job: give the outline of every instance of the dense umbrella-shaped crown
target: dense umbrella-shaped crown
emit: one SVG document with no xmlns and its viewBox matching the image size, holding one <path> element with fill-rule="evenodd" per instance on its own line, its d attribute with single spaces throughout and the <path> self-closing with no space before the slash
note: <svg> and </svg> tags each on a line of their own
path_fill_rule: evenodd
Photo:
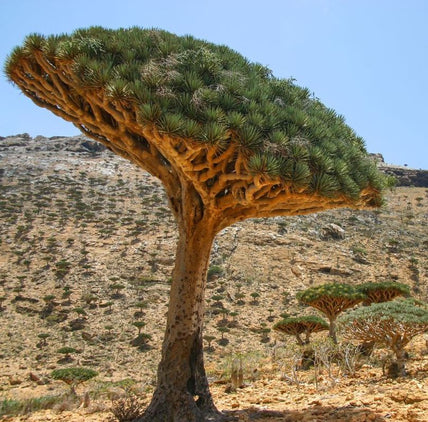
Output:
<svg viewBox="0 0 428 422">
<path fill-rule="evenodd" d="M 344 283 L 328 283 L 322 285 L 316 286 L 300 292 L 296 295 L 299 302 L 310 306 L 320 311 L 326 315 L 330 322 L 329 331 L 329 335 L 335 343 L 337 343 L 335 323 L 337 316 L 345 310 L 353 307 L 365 299 L 365 295 L 352 286 Z"/>
<path fill-rule="evenodd" d="M 398 296 L 410 296 L 410 290 L 408 286 L 404 284 L 396 282 L 390 281 L 386 281 L 384 282 L 373 283 L 369 282 L 357 286 L 357 289 L 365 295 L 364 304 L 379 303 L 389 301 L 393 299 Z"/>
<path fill-rule="evenodd" d="M 86 381 L 98 375 L 98 373 L 91 369 L 80 367 L 73 367 L 71 368 L 67 368 L 59 369 L 52 371 L 51 375 L 53 379 L 57 380 L 61 380 L 69 384 L 74 384 L 72 383 L 78 384 Z"/>
<path fill-rule="evenodd" d="M 291 335 L 299 334 L 303 333 L 307 331 L 312 332 L 317 332 L 325 330 L 328 330 L 328 323 L 320 317 L 316 316 L 302 316 L 293 318 L 291 317 L 278 322 L 274 325 L 274 329 L 280 332 Z"/>
<path fill-rule="evenodd" d="M 297 294 L 297 298 L 300 302 L 316 308 L 328 314 L 334 314 L 342 312 L 345 309 L 347 309 L 362 301 L 365 297 L 365 295 L 352 286 L 344 283 L 328 283 L 322 285 L 316 286 L 300 292 Z"/>
<path fill-rule="evenodd" d="M 180 37 L 162 30 L 133 28 L 114 30 L 93 27 L 76 31 L 70 35 L 44 36 L 37 34 L 28 36 L 21 47 L 16 47 L 7 59 L 5 71 L 9 79 L 37 104 L 72 122 L 86 134 L 102 142 L 119 154 L 135 162 L 162 180 L 167 188 L 176 180 L 191 180 L 203 203 L 224 210 L 232 203 L 241 207 L 257 204 L 258 215 L 307 213 L 340 206 L 362 207 L 379 205 L 383 181 L 375 166 L 367 157 L 363 142 L 344 122 L 344 118 L 326 107 L 306 89 L 296 86 L 292 80 L 275 78 L 267 67 L 249 61 L 231 49 L 186 36 Z M 296 205 L 305 197 L 304 205 Z"/>
<path fill-rule="evenodd" d="M 324 320 L 317 316 L 312 315 L 306 316 L 285 318 L 284 320 L 280 321 L 273 326 L 275 330 L 288 335 L 294 335 L 300 345 L 308 344 L 310 340 L 310 335 L 313 333 L 318 332 L 329 329 L 329 324 Z M 306 334 L 306 338 L 304 342 L 300 336 L 302 333 Z"/>
<path fill-rule="evenodd" d="M 411 299 L 399 299 L 397 300 L 380 303 L 374 303 L 369 306 L 361 307 L 346 314 L 340 318 L 340 322 L 343 328 L 343 335 L 351 340 L 355 339 L 363 341 L 366 343 L 373 343 L 390 348 L 395 353 L 397 360 L 390 365 L 388 371 L 388 376 L 406 375 L 405 364 L 406 359 L 404 349 L 407 344 L 411 341 L 413 337 L 428 331 L 428 306 L 421 302 Z"/>
</svg>

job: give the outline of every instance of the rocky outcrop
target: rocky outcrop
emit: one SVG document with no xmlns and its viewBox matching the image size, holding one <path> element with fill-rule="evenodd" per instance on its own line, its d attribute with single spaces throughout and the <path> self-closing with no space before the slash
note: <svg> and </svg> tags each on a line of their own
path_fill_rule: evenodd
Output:
<svg viewBox="0 0 428 422">
<path fill-rule="evenodd" d="M 82 153 L 97 154 L 106 150 L 105 146 L 82 135 L 72 137 L 58 136 L 49 137 L 49 138 L 39 135 L 32 139 L 29 134 L 24 133 L 6 137 L 0 137 L 0 152 L 7 149 L 24 147 L 27 152 L 32 150 L 39 151 L 66 151 Z"/>
<path fill-rule="evenodd" d="M 329 223 L 329 224 L 323 227 L 321 231 L 321 238 L 325 240 L 333 239 L 336 240 L 340 240 L 345 238 L 345 230 L 341 227 L 336 224 L 332 223 Z"/>
<path fill-rule="evenodd" d="M 428 187 L 428 170 L 416 169 L 410 168 L 406 166 L 401 166 L 390 164 L 385 163 L 384 158 L 381 153 L 375 154 L 370 154 L 372 158 L 376 161 L 379 169 L 384 173 L 391 176 L 395 177 L 397 181 L 397 186 L 416 187 Z"/>
<path fill-rule="evenodd" d="M 428 170 L 420 170 L 403 167 L 387 166 L 379 166 L 379 169 L 386 174 L 394 176 L 397 180 L 397 186 L 404 186 L 411 187 L 409 186 L 418 187 L 428 187 Z"/>
</svg>

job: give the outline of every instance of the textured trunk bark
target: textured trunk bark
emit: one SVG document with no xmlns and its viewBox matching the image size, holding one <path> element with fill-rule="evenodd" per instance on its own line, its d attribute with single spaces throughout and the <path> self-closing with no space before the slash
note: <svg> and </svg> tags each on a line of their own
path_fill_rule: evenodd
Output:
<svg viewBox="0 0 428 422">
<path fill-rule="evenodd" d="M 215 231 L 211 222 L 202 220 L 188 228 L 181 225 L 178 244 L 176 260 L 171 289 L 166 331 L 162 351 L 162 357 L 158 369 L 157 386 L 150 404 L 142 417 L 137 421 L 164 422 L 191 422 L 214 421 L 222 419 L 213 402 L 204 368 L 202 334 L 204 307 L 204 294 L 206 282 L 206 276 L 212 244 L 215 235 Z"/>
<path fill-rule="evenodd" d="M 336 317 L 329 316 L 329 336 L 332 340 L 334 344 L 337 344 L 336 325 Z"/>
</svg>

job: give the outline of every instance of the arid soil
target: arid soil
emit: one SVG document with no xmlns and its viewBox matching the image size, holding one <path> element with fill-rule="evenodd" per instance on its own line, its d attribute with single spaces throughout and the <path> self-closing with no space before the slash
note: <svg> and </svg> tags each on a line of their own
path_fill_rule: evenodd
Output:
<svg viewBox="0 0 428 422">
<path fill-rule="evenodd" d="M 4 421 L 112 421 L 111 401 L 136 392 L 148 403 L 153 388 L 163 333 L 171 272 L 174 261 L 176 235 L 175 226 L 160 184 L 148 174 L 82 138 L 31 138 L 22 135 L 0 139 L 0 402 L 63 394 L 69 387 L 49 377 L 53 369 L 81 365 L 99 371 L 97 377 L 79 387 L 78 394 L 90 393 L 89 406 L 78 408 L 60 400 L 53 409 L 28 412 L 19 416 L 0 415 Z M 206 328 L 206 365 L 217 407 L 243 420 L 290 421 L 428 421 L 428 351 L 424 335 L 414 339 L 409 346 L 408 377 L 390 381 L 382 373 L 382 363 L 388 359 L 388 350 L 377 349 L 371 357 L 359 361 L 354 375 L 332 363 L 331 374 L 323 367 L 317 380 L 313 369 L 292 371 L 296 348 L 294 339 L 268 330 L 285 312 L 293 316 L 315 312 L 296 303 L 295 293 L 310 286 L 333 281 L 355 284 L 368 281 L 395 280 L 409 285 L 413 296 L 428 301 L 427 268 L 427 247 L 428 189 L 407 187 L 388 192 L 385 208 L 371 211 L 339 210 L 301 217 L 250 220 L 228 228 L 218 235 L 213 249 L 207 293 Z M 231 364 L 235 359 L 242 360 L 245 384 L 234 392 L 230 387 Z M 65 345 L 76 350 L 67 357 L 57 351 Z M 139 337 L 135 321 L 146 322 L 144 326 Z M 325 342 L 325 333 L 319 333 L 314 341 Z"/>
</svg>

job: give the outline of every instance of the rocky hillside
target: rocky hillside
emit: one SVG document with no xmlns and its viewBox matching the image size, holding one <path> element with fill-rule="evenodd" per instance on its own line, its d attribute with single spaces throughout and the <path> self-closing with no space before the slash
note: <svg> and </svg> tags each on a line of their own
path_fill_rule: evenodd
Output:
<svg viewBox="0 0 428 422">
<path fill-rule="evenodd" d="M 79 364 L 96 369 L 100 373 L 92 387 L 95 397 L 109 397 L 122 393 L 126 385 L 135 385 L 148 395 L 152 390 L 163 332 L 177 233 L 160 184 L 149 175 L 95 143 L 82 137 L 30 138 L 27 134 L 0 139 L 0 398 L 19 399 L 53 394 L 64 387 L 48 378 L 54 368 Z M 283 312 L 294 315 L 310 312 L 296 303 L 295 293 L 312 285 L 336 281 L 352 283 L 393 280 L 408 284 L 414 296 L 427 301 L 428 190 L 420 187 L 398 187 L 387 195 L 387 204 L 383 209 L 372 211 L 337 210 L 309 216 L 250 220 L 228 228 L 219 234 L 214 245 L 208 283 L 206 322 L 207 345 L 206 362 L 218 401 L 227 409 L 269 408 L 278 410 L 283 402 L 295 408 L 294 420 L 319 420 L 310 412 L 302 412 L 302 408 L 317 408 L 321 420 L 339 420 L 333 410 L 339 406 L 365 407 L 370 410 L 358 412 L 355 420 L 385 420 L 390 400 L 398 406 L 393 420 L 422 420 L 427 399 L 422 393 L 427 384 L 428 360 L 423 354 L 424 342 L 416 344 L 412 368 L 415 384 L 408 387 L 413 396 L 414 419 L 405 419 L 410 413 L 406 399 L 372 398 L 370 403 L 362 404 L 369 393 L 371 378 L 382 379 L 381 365 L 367 364 L 364 378 L 355 384 L 348 379 L 334 394 L 327 377 L 323 382 L 332 399 L 330 403 L 308 378 L 299 392 L 287 383 L 274 359 L 284 348 L 284 339 L 268 330 Z M 231 362 L 238 354 L 244 361 L 248 387 L 232 396 L 226 394 L 221 383 L 227 377 Z M 385 395 L 393 398 L 402 387 L 398 384 L 382 386 Z M 64 345 L 76 350 L 68 356 L 57 352 Z M 272 395 L 267 402 L 263 394 L 268 385 Z M 138 328 L 137 320 L 146 324 Z M 386 404 L 375 408 L 384 399 Z"/>
<path fill-rule="evenodd" d="M 428 187 L 428 170 L 409 168 L 406 164 L 405 166 L 401 166 L 390 164 L 385 163 L 384 159 L 382 154 L 371 154 L 376 161 L 380 170 L 389 175 L 395 177 L 397 182 L 397 186 L 418 187 Z"/>
</svg>

